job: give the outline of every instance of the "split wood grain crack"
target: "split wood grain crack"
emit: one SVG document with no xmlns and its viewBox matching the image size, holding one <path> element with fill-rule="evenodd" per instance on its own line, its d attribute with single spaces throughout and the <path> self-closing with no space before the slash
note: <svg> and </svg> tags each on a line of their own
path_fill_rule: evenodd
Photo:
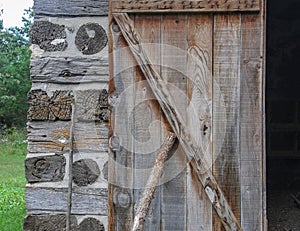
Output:
<svg viewBox="0 0 300 231">
<path fill-rule="evenodd" d="M 198 147 L 193 142 L 190 131 L 186 127 L 183 119 L 175 106 L 173 99 L 165 82 L 155 69 L 150 60 L 142 45 L 140 36 L 134 27 L 134 23 L 133 22 L 126 13 L 113 13 L 114 18 L 120 28 L 122 34 L 128 44 L 131 51 L 140 68 L 148 82 L 168 121 L 171 127 L 178 138 L 182 147 L 196 174 L 198 180 L 202 185 L 208 198 L 220 219 L 226 231 L 243 231 L 239 223 L 225 197 L 225 196 L 212 173 L 209 169 L 208 165 L 204 159 L 200 157 L 198 150 L 194 147 Z"/>
<path fill-rule="evenodd" d="M 72 168 L 73 164 L 74 144 L 74 136 L 75 116 L 75 106 L 74 97 L 71 104 L 72 111 L 71 116 L 70 136 L 69 141 L 70 145 L 69 158 L 69 172 L 68 176 L 69 176 L 68 184 L 67 203 L 66 223 L 66 231 L 70 231 L 71 225 L 71 220 L 72 200 L 72 181 L 73 177 Z"/>
</svg>

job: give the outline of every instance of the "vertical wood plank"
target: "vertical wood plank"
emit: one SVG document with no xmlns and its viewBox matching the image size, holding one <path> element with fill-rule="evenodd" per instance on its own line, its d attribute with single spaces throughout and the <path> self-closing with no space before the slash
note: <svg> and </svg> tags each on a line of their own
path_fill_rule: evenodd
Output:
<svg viewBox="0 0 300 231">
<path fill-rule="evenodd" d="M 161 48 L 161 58 L 162 78 L 167 82 L 173 98 L 175 99 L 176 105 L 182 116 L 185 118 L 187 101 L 186 96 L 187 81 L 186 74 L 186 61 L 187 39 L 187 16 L 174 14 L 174 15 L 162 15 Z M 184 153 L 180 145 L 177 150 L 167 162 L 165 172 L 169 175 L 169 179 L 164 174 L 165 179 L 169 180 L 162 187 L 162 196 L 161 213 L 162 230 L 181 230 L 179 231 L 186 230 L 186 169 L 185 171 L 186 159 Z"/>
<path fill-rule="evenodd" d="M 133 138 L 134 122 L 130 116 L 134 108 L 134 67 L 136 64 L 132 57 L 130 51 L 126 49 L 127 45 L 118 27 L 114 21 L 110 21 L 110 39 L 111 43 L 110 52 L 110 60 L 113 65 L 111 68 L 109 88 L 110 95 L 109 98 L 111 110 L 110 133 L 110 149 L 111 153 L 110 158 L 110 198 L 110 205 L 113 209 L 110 213 L 109 226 L 111 230 L 130 230 L 133 218 L 133 174 L 134 154 Z"/>
<path fill-rule="evenodd" d="M 136 74 L 134 111 L 135 131 L 134 135 L 135 141 L 135 163 L 134 184 L 135 188 L 134 193 L 134 202 L 136 206 L 141 198 L 141 194 L 154 164 L 155 158 L 162 141 L 161 132 L 161 111 L 158 102 L 156 101 L 151 89 L 139 67 L 137 66 L 135 76 Z M 160 16 L 142 15 L 135 15 L 135 27 L 139 34 L 141 35 L 145 50 L 150 58 L 155 63 L 160 64 L 160 27 L 161 23 Z M 144 230 L 154 231 L 155 230 L 160 230 L 160 185 L 156 189 L 156 190 L 147 215 L 144 222 Z M 157 70 L 161 69 L 158 65 Z"/>
<path fill-rule="evenodd" d="M 240 34 L 241 26 L 241 18 L 240 14 L 224 15 L 214 15 L 214 81 L 213 90 L 214 94 L 213 99 L 213 153 L 215 161 L 214 168 L 214 174 L 225 195 L 227 196 L 227 200 L 237 219 L 240 219 L 241 198 L 240 195 L 240 161 L 239 132 L 240 113 L 239 109 L 240 105 L 240 52 L 241 38 Z M 214 230 L 224 230 L 218 218 L 214 214 Z M 226 131 L 222 140 L 219 132 L 221 127 L 225 127 Z"/>
<path fill-rule="evenodd" d="M 192 138 L 196 139 L 203 156 L 207 161 L 208 164 L 211 165 L 212 145 L 211 141 L 212 115 L 212 42 L 213 18 L 211 14 L 207 15 L 194 15 L 190 14 L 188 18 L 188 46 L 189 48 L 187 64 L 188 62 L 187 72 L 188 80 L 187 94 L 189 103 L 188 104 L 188 117 L 187 121 L 188 127 L 195 137 Z M 208 231 L 212 230 L 212 206 L 202 186 L 198 181 L 190 165 L 187 168 L 187 230 L 191 231 L 195 231 L 199 230 Z M 199 49 L 200 54 L 198 54 L 197 49 Z M 206 67 L 209 73 L 205 71 Z"/>
<path fill-rule="evenodd" d="M 242 15 L 242 26 L 241 81 L 241 167 L 241 220 L 244 231 L 258 230 L 257 231 L 263 230 L 263 175 L 263 158 L 262 154 L 263 142 L 263 123 L 262 86 L 262 41 L 263 35 L 261 18 L 257 15 Z"/>
<path fill-rule="evenodd" d="M 113 54 L 115 43 L 114 45 L 114 40 L 112 26 L 115 25 L 112 21 L 113 19 L 112 13 L 111 3 L 109 3 L 108 10 L 108 52 L 109 70 L 108 93 L 108 99 L 109 97 L 108 104 L 109 112 L 108 135 L 109 140 L 108 157 L 108 170 L 107 174 L 108 186 L 108 230 L 115 231 L 115 225 L 114 227 L 115 218 L 115 214 L 113 200 L 113 196 L 114 186 L 111 182 L 115 180 L 115 154 L 111 146 L 111 137 L 113 136 L 114 120 L 114 111 L 113 106 L 111 100 L 112 94 L 113 96 L 115 91 L 114 76 L 114 67 L 116 64 L 114 61 L 114 52 Z"/>
</svg>

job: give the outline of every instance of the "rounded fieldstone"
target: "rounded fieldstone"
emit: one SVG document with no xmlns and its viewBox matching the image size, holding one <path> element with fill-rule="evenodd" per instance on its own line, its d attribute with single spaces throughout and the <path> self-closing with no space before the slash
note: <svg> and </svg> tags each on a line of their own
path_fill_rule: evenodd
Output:
<svg viewBox="0 0 300 231">
<path fill-rule="evenodd" d="M 106 32 L 101 25 L 100 25 L 96 23 L 88 23 L 81 26 L 78 31 L 75 38 L 75 44 L 78 50 L 84 54 L 86 55 L 90 55 L 95 54 L 101 51 L 107 44 L 108 40 Z"/>
<path fill-rule="evenodd" d="M 84 219 L 80 224 L 79 227 L 79 231 L 105 231 L 105 228 L 102 222 L 94 218 L 88 218 Z"/>
<path fill-rule="evenodd" d="M 74 183 L 79 186 L 85 186 L 90 185 L 96 182 L 96 181 L 100 175 L 100 170 L 98 165 L 94 160 L 90 159 L 82 159 L 73 163 L 73 170 L 72 168 L 73 179 Z"/>
</svg>

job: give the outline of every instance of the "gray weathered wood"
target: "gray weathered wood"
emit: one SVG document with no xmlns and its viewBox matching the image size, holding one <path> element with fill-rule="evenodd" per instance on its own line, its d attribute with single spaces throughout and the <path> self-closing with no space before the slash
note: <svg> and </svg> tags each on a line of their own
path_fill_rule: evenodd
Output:
<svg viewBox="0 0 300 231">
<path fill-rule="evenodd" d="M 157 150 L 160 146 L 163 138 L 161 136 L 163 124 L 161 120 L 161 111 L 157 103 L 149 85 L 145 79 L 143 74 L 137 66 L 135 69 L 135 85 L 134 92 L 135 96 L 134 103 L 136 105 L 133 116 L 135 125 L 134 136 L 136 140 L 135 144 L 134 173 L 134 184 L 135 188 L 134 193 L 134 200 L 135 208 L 137 208 L 140 199 L 154 161 L 157 153 Z M 160 18 L 152 15 L 136 15 L 135 18 L 136 29 L 140 32 L 145 39 L 144 43 L 159 44 L 160 42 Z M 161 221 L 161 209 L 160 205 L 161 201 L 161 186 L 157 185 L 151 204 L 149 208 L 148 215 L 144 219 L 144 226 L 143 230 L 159 230 Z M 145 48 L 149 56 L 159 62 L 160 60 L 160 51 L 159 46 L 150 46 Z"/>
<path fill-rule="evenodd" d="M 198 180 L 202 184 L 209 199 L 222 222 L 222 223 L 226 230 L 241 230 L 238 220 L 237 220 L 222 191 L 208 167 L 207 163 L 202 159 L 198 152 L 190 134 L 186 127 L 185 123 L 177 108 L 174 106 L 175 104 L 169 91 L 166 85 L 159 74 L 157 73 L 146 54 L 141 44 L 141 40 L 135 29 L 132 21 L 127 14 L 118 14 L 112 14 L 120 27 L 123 35 L 129 45 L 133 55 L 138 63 L 159 102 L 170 125 L 178 137 L 187 157 L 195 170 Z"/>
<path fill-rule="evenodd" d="M 134 152 L 133 135 L 132 130 L 135 128 L 130 117 L 134 109 L 134 96 L 130 90 L 134 85 L 134 70 L 135 62 L 130 56 L 130 51 L 124 49 L 126 46 L 126 42 L 122 36 L 117 26 L 114 22 L 110 21 L 109 28 L 110 29 L 111 43 L 109 49 L 110 58 L 111 62 L 118 64 L 118 66 L 110 66 L 110 80 L 109 84 L 110 94 L 111 118 L 110 125 L 110 150 L 112 158 L 109 159 L 111 166 L 109 176 L 109 182 L 111 183 L 110 204 L 110 222 L 109 226 L 111 230 L 130 230 L 133 218 L 133 200 L 134 196 L 133 185 Z M 114 53 L 125 52 L 128 58 L 125 59 L 119 55 L 114 55 Z M 126 67 L 126 69 L 122 69 L 122 67 Z M 117 213 L 113 214 L 115 210 Z"/>
<path fill-rule="evenodd" d="M 188 22 L 188 46 L 189 48 L 187 56 L 187 75 L 188 79 L 187 94 L 188 99 L 187 118 L 188 129 L 193 133 L 193 137 L 196 141 L 198 146 L 202 153 L 202 157 L 206 159 L 207 162 L 211 167 L 213 162 L 212 157 L 212 149 L 213 147 L 212 140 L 212 58 L 213 50 L 212 52 L 213 19 L 213 15 L 189 15 Z M 187 170 L 187 222 L 187 230 L 193 231 L 202 230 L 212 230 L 212 206 L 203 189 L 202 185 L 196 180 L 196 176 L 194 171 L 190 165 L 188 165 Z"/>
<path fill-rule="evenodd" d="M 58 122 L 29 122 L 27 126 L 28 136 L 28 153 L 47 153 L 52 152 L 59 153 L 68 152 L 69 148 L 69 136 L 70 122 L 56 121 Z"/>
<path fill-rule="evenodd" d="M 52 213 L 59 214 L 67 212 L 67 196 L 68 188 L 48 188 L 26 187 L 25 191 L 26 205 L 28 215 L 33 214 L 43 214 Z M 90 215 L 107 215 L 108 204 L 107 203 L 107 189 L 96 188 L 81 188 L 73 187 L 72 192 L 72 214 Z"/>
<path fill-rule="evenodd" d="M 29 183 L 38 182 L 51 182 L 62 181 L 65 175 L 65 169 L 66 161 L 64 156 L 60 155 L 55 155 L 51 156 L 42 156 L 38 157 L 28 158 L 25 161 L 25 172 L 26 178 Z"/>
<path fill-rule="evenodd" d="M 101 89 L 103 90 L 91 90 L 79 91 L 75 91 L 75 100 L 76 104 L 75 105 L 76 109 L 75 118 L 80 121 L 101 121 L 108 122 L 108 93 L 106 89 Z"/>
<path fill-rule="evenodd" d="M 263 82 L 262 76 L 263 64 L 263 51 L 261 38 L 263 37 L 262 24 L 261 18 L 254 15 L 242 15 L 242 28 L 241 79 L 241 111 L 240 115 L 241 125 L 241 205 L 242 208 L 241 215 L 242 224 L 245 231 L 255 230 L 259 231 L 264 229 L 264 213 L 262 205 L 263 201 L 263 179 L 264 175 L 263 170 L 263 157 L 262 153 L 263 143 L 263 104 L 263 90 L 262 86 Z"/>
<path fill-rule="evenodd" d="M 28 133 L 28 153 L 67 153 L 69 150 L 70 122 L 64 121 L 57 121 L 53 122 L 29 122 L 27 127 Z M 74 131 L 75 137 L 75 152 L 81 151 L 88 152 L 102 152 L 107 151 L 108 140 L 107 139 L 108 134 L 107 125 L 103 123 L 99 124 L 92 122 L 87 123 L 79 122 L 75 125 Z"/>
<path fill-rule="evenodd" d="M 185 52 L 178 52 L 178 50 L 187 50 L 187 42 L 186 37 L 188 32 L 186 27 L 187 19 L 186 15 L 162 15 L 161 32 L 161 73 L 162 81 L 168 85 L 170 96 L 175 100 L 172 106 L 177 108 L 177 110 L 181 112 L 181 116 L 184 120 L 186 117 L 186 111 L 187 101 L 186 97 L 182 97 L 181 92 L 185 92 L 187 87 L 187 79 L 185 75 L 187 66 L 186 65 L 186 56 Z M 172 169 L 176 169 L 169 181 L 163 176 L 162 179 L 166 182 L 162 185 L 161 202 L 161 226 L 163 230 L 186 230 L 186 168 L 186 160 L 184 152 L 180 144 L 176 151 L 168 161 L 167 164 L 171 166 Z M 166 168 L 166 171 L 171 171 L 171 168 Z"/>
<path fill-rule="evenodd" d="M 33 82 L 40 82 L 63 83 L 72 83 L 95 82 L 103 82 L 108 80 L 108 61 L 107 57 L 99 58 L 91 57 L 87 58 L 83 57 L 42 57 L 36 58 L 32 57 L 31 62 L 31 78 Z"/>
<path fill-rule="evenodd" d="M 152 202 L 154 194 L 159 182 L 159 180 L 162 174 L 164 165 L 167 158 L 171 149 L 173 146 L 176 138 L 175 134 L 170 132 L 165 139 L 163 144 L 161 148 L 159 150 L 156 157 L 153 168 L 152 169 L 150 175 L 148 179 L 145 187 L 137 205 L 137 209 L 136 210 L 133 224 L 132 231 L 143 230 L 144 230 L 144 220 L 145 220 L 149 210 L 151 202 Z"/>
<path fill-rule="evenodd" d="M 108 15 L 108 0 L 38 0 L 40 1 L 35 1 L 34 5 L 34 9 L 35 17 L 36 18 L 44 16 L 68 16 L 66 17 L 73 16 L 104 16 Z"/>
<path fill-rule="evenodd" d="M 62 214 L 52 215 L 54 214 L 47 214 L 45 215 L 30 215 L 26 216 L 24 220 L 23 231 L 46 231 L 44 230 L 51 231 L 66 231 L 66 215 Z M 77 220 L 75 216 L 71 216 L 71 230 L 73 231 L 77 231 L 78 227 Z"/>
<path fill-rule="evenodd" d="M 70 231 L 71 225 L 71 216 L 72 202 L 72 198 L 73 178 L 73 169 L 74 153 L 75 149 L 74 144 L 74 134 L 75 120 L 75 116 L 76 110 L 74 100 L 72 102 L 72 112 L 70 125 L 69 144 L 70 147 L 68 155 L 68 182 L 67 201 L 66 221 L 66 231 Z"/>
<path fill-rule="evenodd" d="M 215 161 L 213 168 L 213 172 L 223 192 L 239 223 L 240 221 L 241 206 L 240 169 L 240 107 L 240 60 L 241 38 L 241 14 L 235 14 L 233 15 L 214 15 L 214 65 L 213 108 L 213 135 L 214 143 L 213 154 Z M 221 136 L 219 130 L 225 126 L 226 132 L 222 139 L 216 138 Z M 219 221 L 219 217 L 215 216 L 214 224 L 216 227 Z M 223 109 L 225 106 L 225 114 Z"/>
<path fill-rule="evenodd" d="M 246 0 L 242 1 L 238 0 L 218 0 L 214 1 L 208 0 L 200 0 L 196 1 L 192 0 L 186 1 L 176 0 L 172 1 L 162 0 L 151 1 L 143 0 L 112 0 L 112 11 L 118 13 L 140 13 L 145 12 L 149 13 L 158 12 L 219 12 L 242 11 L 259 11 L 260 7 L 259 0 Z"/>
</svg>

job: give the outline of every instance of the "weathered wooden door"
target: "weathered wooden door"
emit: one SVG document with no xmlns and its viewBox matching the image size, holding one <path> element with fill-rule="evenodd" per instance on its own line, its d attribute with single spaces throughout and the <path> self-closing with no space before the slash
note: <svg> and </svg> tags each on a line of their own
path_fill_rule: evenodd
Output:
<svg viewBox="0 0 300 231">
<path fill-rule="evenodd" d="M 265 5 L 264 0 L 225 0 L 177 1 L 111 0 L 110 5 L 109 33 L 110 45 L 110 69 L 109 100 L 111 112 L 110 128 L 109 193 L 109 230 L 131 230 L 137 204 L 150 173 L 157 152 L 161 146 L 168 131 L 174 132 L 178 138 L 170 152 L 148 213 L 145 220 L 144 230 L 205 230 L 241 230 L 254 231 L 265 230 L 264 132 L 263 128 L 264 108 L 264 10 Z"/>
</svg>

